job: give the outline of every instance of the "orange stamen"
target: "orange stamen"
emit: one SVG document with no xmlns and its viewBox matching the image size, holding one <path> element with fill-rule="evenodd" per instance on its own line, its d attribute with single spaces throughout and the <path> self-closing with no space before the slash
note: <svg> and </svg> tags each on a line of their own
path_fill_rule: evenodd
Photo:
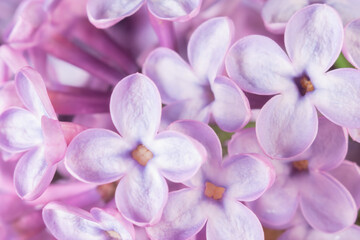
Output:
<svg viewBox="0 0 360 240">
<path fill-rule="evenodd" d="M 144 145 L 141 144 L 137 146 L 136 149 L 132 151 L 131 155 L 133 159 L 137 161 L 140 165 L 145 166 L 146 166 L 147 162 L 152 158 L 153 158 L 153 153 L 144 146 Z"/>
<path fill-rule="evenodd" d="M 209 182 L 206 182 L 205 185 L 205 189 L 204 193 L 207 197 L 212 198 L 215 200 L 219 200 L 222 199 L 223 195 L 225 191 L 225 188 L 223 187 L 219 187 Z"/>
</svg>

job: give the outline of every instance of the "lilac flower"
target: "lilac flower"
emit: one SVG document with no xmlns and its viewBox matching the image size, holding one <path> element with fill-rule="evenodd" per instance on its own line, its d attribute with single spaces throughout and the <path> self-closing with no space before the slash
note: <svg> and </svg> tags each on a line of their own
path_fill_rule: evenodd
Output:
<svg viewBox="0 0 360 240">
<path fill-rule="evenodd" d="M 358 18 L 348 24 L 345 29 L 344 45 L 343 50 L 344 55 L 350 63 L 359 69 L 360 67 L 360 51 L 359 47 L 360 41 L 358 35 L 359 37 L 360 31 L 360 18 Z"/>
<path fill-rule="evenodd" d="M 116 190 L 115 200 L 118 208 L 125 218 L 138 225 L 152 224 L 159 220 L 164 206 L 167 200 L 168 190 L 164 177 L 175 182 L 181 182 L 193 176 L 199 168 L 203 160 L 202 154 L 190 139 L 179 133 L 172 131 L 164 131 L 157 134 L 160 121 L 161 109 L 161 102 L 160 95 L 155 85 L 145 75 L 135 74 L 122 79 L 116 86 L 112 94 L 110 102 L 110 109 L 112 120 L 120 135 L 111 131 L 103 129 L 89 129 L 81 133 L 70 143 L 66 155 L 65 164 L 70 173 L 82 181 L 96 183 L 106 183 L 115 181 L 122 178 Z"/>
<path fill-rule="evenodd" d="M 360 17 L 360 2 L 356 0 L 349 0 L 345 1 L 341 0 L 319 0 L 321 1 L 313 0 L 294 0 L 290 1 L 286 0 L 268 0 L 265 4 L 262 11 L 262 16 L 266 26 L 270 31 L 277 33 L 283 33 L 286 25 L 289 20 L 294 13 L 308 5 L 315 3 L 323 3 L 328 5 L 332 7 L 337 11 L 345 25 L 352 20 L 356 18 Z"/>
<path fill-rule="evenodd" d="M 117 211 L 111 209 L 103 210 L 99 208 L 92 208 L 89 213 L 79 208 L 71 207 L 54 202 L 45 205 L 42 213 L 44 221 L 49 231 L 59 240 L 72 239 L 80 240 L 84 239 L 100 239 L 98 240 L 114 239 L 131 240 L 135 239 L 133 226 L 123 219 Z"/>
<path fill-rule="evenodd" d="M 320 118 L 318 134 L 314 142 L 308 150 L 299 156 L 283 161 L 274 159 L 272 162 L 276 170 L 277 178 L 273 186 L 261 197 L 255 201 L 247 204 L 256 214 L 265 226 L 279 227 L 290 222 L 297 210 L 299 207 L 307 222 L 314 228 L 326 232 L 334 232 L 339 231 L 353 224 L 357 215 L 355 202 L 348 190 L 333 177 L 328 172 L 342 163 L 347 151 L 347 135 L 344 129 L 335 125 L 324 118 Z M 229 144 L 229 155 L 241 153 L 262 152 L 257 142 L 254 129 L 246 129 L 245 131 L 235 134 Z"/>
<path fill-rule="evenodd" d="M 225 55 L 230 45 L 233 28 L 232 22 L 226 18 L 214 18 L 204 23 L 196 29 L 189 40 L 188 49 L 188 56 L 191 67 L 174 51 L 164 48 L 159 48 L 153 51 L 148 57 L 143 67 L 145 74 L 154 80 L 160 91 L 164 105 L 167 104 L 163 111 L 163 125 L 167 126 L 170 123 L 179 119 L 190 119 L 202 121 L 207 123 L 212 115 L 217 123 L 223 130 L 230 131 L 234 131 L 241 128 L 248 122 L 250 115 L 250 111 L 248 102 L 242 91 L 228 78 L 221 76 L 217 76 L 221 71 Z"/>
<path fill-rule="evenodd" d="M 339 55 L 342 46 L 343 32 L 342 24 L 335 11 L 326 5 L 315 4 L 305 8 L 298 12 L 288 23 L 285 33 L 285 44 L 289 58 L 277 44 L 270 39 L 260 36 L 250 36 L 237 41 L 230 50 L 226 60 L 226 65 L 229 76 L 235 80 L 243 90 L 260 95 L 277 95 L 271 98 L 262 108 L 257 121 L 256 130 L 260 145 L 268 155 L 278 158 L 285 158 L 300 154 L 312 143 L 316 135 L 318 124 L 316 109 L 333 122 L 341 126 L 355 128 L 360 127 L 360 93 L 360 72 L 353 69 L 341 69 L 325 72 L 335 61 Z"/>
<path fill-rule="evenodd" d="M 87 6 L 87 11 L 90 22 L 99 28 L 107 28 L 115 24 L 125 18 L 135 13 L 142 5 L 146 3 L 149 11 L 158 18 L 174 21 L 185 21 L 193 17 L 200 11 L 201 0 L 134 0 L 130 1 L 126 0 L 109 0 L 105 1 L 101 0 L 89 0 Z"/>
<path fill-rule="evenodd" d="M 53 177 L 56 169 L 56 164 L 64 157 L 66 148 L 66 141 L 62 129 L 48 97 L 44 83 L 41 77 L 36 71 L 29 67 L 24 67 L 17 75 L 15 81 L 17 92 L 24 105 L 28 110 L 22 108 L 14 107 L 9 108 L 0 115 L 0 147 L 5 150 L 11 152 L 24 152 L 15 169 L 14 180 L 15 187 L 19 196 L 26 199 L 35 199 L 46 189 Z"/>
<path fill-rule="evenodd" d="M 239 201 L 249 201 L 257 199 L 272 183 L 275 177 L 272 166 L 265 158 L 255 154 L 239 154 L 223 160 L 221 156 L 221 145 L 215 133 L 207 125 L 200 122 L 190 121 L 177 121 L 168 128 L 190 135 L 204 145 L 208 153 L 208 160 L 201 168 L 197 175 L 185 183 L 190 187 L 177 191 L 171 192 L 161 220 L 157 225 L 147 228 L 147 231 L 151 239 L 163 240 L 168 239 L 185 240 L 193 236 L 201 230 L 206 223 L 206 235 L 208 240 L 249 239 L 264 239 L 263 233 L 261 225 L 255 215 Z"/>
</svg>

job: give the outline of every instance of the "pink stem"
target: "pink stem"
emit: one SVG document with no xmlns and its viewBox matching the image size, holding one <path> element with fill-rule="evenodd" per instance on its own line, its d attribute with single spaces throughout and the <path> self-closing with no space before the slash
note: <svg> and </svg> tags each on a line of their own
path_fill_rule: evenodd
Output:
<svg viewBox="0 0 360 240">
<path fill-rule="evenodd" d="M 149 12 L 149 16 L 150 22 L 152 26 L 158 37 L 160 45 L 171 49 L 176 50 L 176 40 L 173 22 L 159 19 L 154 16 Z"/>
</svg>

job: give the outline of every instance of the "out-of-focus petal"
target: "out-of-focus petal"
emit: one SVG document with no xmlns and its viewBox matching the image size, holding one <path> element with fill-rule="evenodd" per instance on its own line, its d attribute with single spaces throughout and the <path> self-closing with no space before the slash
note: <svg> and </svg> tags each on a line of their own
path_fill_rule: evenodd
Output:
<svg viewBox="0 0 360 240">
<path fill-rule="evenodd" d="M 340 165 L 345 158 L 347 152 L 348 142 L 348 136 L 346 130 L 341 127 L 336 125 L 325 118 L 321 117 L 319 121 L 318 133 L 313 143 L 308 150 L 304 154 L 308 156 L 309 160 L 309 168 L 316 170 L 329 170 L 334 168 Z"/>
<path fill-rule="evenodd" d="M 21 68 L 28 65 L 28 64 L 26 60 L 21 53 L 21 51 L 17 51 L 10 47 L 6 45 L 2 45 L 0 48 L 0 59 L 4 61 L 9 68 L 10 68 L 13 73 L 17 73 Z"/>
<path fill-rule="evenodd" d="M 131 15 L 135 13 L 143 4 L 145 0 L 130 0 L 132 1 L 126 0 L 89 0 L 87 6 L 87 14 L 90 22 L 98 28 L 107 28 L 112 26 L 126 17 Z"/>
<path fill-rule="evenodd" d="M 360 71 L 353 69 L 339 69 L 328 72 L 324 78 L 317 81 L 319 86 L 313 93 L 311 100 L 319 111 L 331 121 L 341 126 L 349 128 L 360 128 L 360 104 L 359 106 L 360 98 L 360 81 L 358 81 L 360 77 Z"/>
<path fill-rule="evenodd" d="M 250 208 L 259 218 L 263 223 L 267 226 L 275 228 L 283 225 L 288 223 L 292 219 L 295 214 L 298 207 L 298 192 L 293 182 L 289 181 L 289 178 L 285 176 L 277 176 L 277 177 L 274 183 L 260 198 L 255 201 L 247 203 Z"/>
<path fill-rule="evenodd" d="M 326 3 L 327 4 L 333 7 L 339 14 L 343 21 L 344 26 L 345 25 L 349 23 L 351 21 L 360 17 L 360 14 L 358 10 L 360 7 L 360 2 L 356 0 L 339 1 L 337 0 L 327 0 Z"/>
<path fill-rule="evenodd" d="M 149 78 L 144 75 L 138 73 L 126 77 L 117 84 L 113 91 L 110 102 L 110 112 L 114 125 L 122 136 L 135 142 L 154 137 L 158 130 L 160 124 L 161 112 L 161 100 L 159 92 L 156 86 Z"/>
<path fill-rule="evenodd" d="M 164 209 L 162 217 L 160 222 L 152 227 L 146 228 L 147 232 L 152 239 L 163 240 L 173 239 L 174 240 L 185 240 L 193 236 L 202 229 L 207 219 L 206 215 L 203 211 L 207 211 L 201 207 L 202 192 L 195 189 L 183 189 L 178 191 L 170 193 L 168 201 Z"/>
<path fill-rule="evenodd" d="M 352 139 L 352 140 L 360 143 L 360 128 L 350 128 L 352 129 L 348 129 L 348 132 Z"/>
<path fill-rule="evenodd" d="M 241 39 L 232 46 L 226 58 L 226 70 L 230 77 L 245 91 L 252 93 L 263 95 L 270 95 L 279 93 L 284 91 L 290 87 L 294 89 L 294 83 L 292 82 L 292 78 L 295 74 L 289 58 L 281 48 L 271 39 L 263 36 L 253 35 Z"/>
<path fill-rule="evenodd" d="M 132 146 L 130 146 L 117 134 L 111 131 L 103 129 L 90 129 L 84 131 L 77 135 L 69 145 L 66 153 L 65 164 L 68 171 L 74 176 L 82 181 L 96 183 L 106 183 L 115 181 L 125 174 L 126 171 L 131 168 L 132 165 L 136 163 L 135 160 L 131 159 L 130 153 Z"/>
<path fill-rule="evenodd" d="M 360 19 L 358 19 L 351 22 L 347 25 L 345 29 L 344 42 L 343 51 L 344 55 L 351 64 L 358 68 L 360 68 L 360 48 L 358 47 L 360 44 L 360 40 L 358 37 L 360 34 Z"/>
<path fill-rule="evenodd" d="M 23 151 L 31 148 L 37 145 L 40 145 L 43 141 L 43 137 L 41 127 L 41 123 L 40 119 L 37 119 L 33 114 L 26 110 L 21 108 L 17 108 L 13 107 L 3 112 L 0 116 L 0 146 L 4 149 L 8 151 L 15 152 Z"/>
<path fill-rule="evenodd" d="M 154 81 L 160 92 L 163 103 L 167 104 L 195 97 L 201 95 L 204 90 L 202 86 L 208 84 L 208 80 L 198 78 L 193 72 L 189 65 L 175 52 L 167 48 L 158 48 L 149 54 L 144 64 L 143 69 L 144 74 Z"/>
<path fill-rule="evenodd" d="M 297 11 L 304 7 L 308 4 L 308 0 L 294 0 L 290 1 L 284 0 L 267 0 L 262 10 L 262 17 L 265 23 L 265 26 L 271 31 L 275 33 L 282 33 L 285 31 L 285 27 L 288 21 L 293 14 Z"/>
<path fill-rule="evenodd" d="M 343 24 L 337 12 L 332 8 L 325 4 L 313 4 L 297 12 L 289 21 L 286 27 L 284 38 L 287 51 L 297 70 L 314 69 L 324 72 L 330 68 L 336 60 L 340 54 L 343 42 Z"/>
<path fill-rule="evenodd" d="M 253 154 L 238 154 L 240 155 L 235 155 L 225 160 L 223 164 L 224 171 L 224 175 L 220 176 L 227 182 L 226 196 L 234 198 L 240 201 L 253 201 L 262 195 L 268 188 L 272 184 L 275 179 L 275 173 L 273 168 L 269 160 L 261 155 Z"/>
<path fill-rule="evenodd" d="M 356 205 L 349 191 L 332 177 L 326 174 L 314 174 L 309 175 L 302 183 L 301 190 L 300 206 L 303 214 L 308 223 L 314 228 L 326 232 L 337 232 L 353 224 L 357 215 L 357 210 Z"/>
<path fill-rule="evenodd" d="M 180 1 L 176 0 L 148 0 L 147 2 L 150 12 L 157 17 L 163 19 L 175 21 L 185 21 L 195 16 L 199 11 L 202 0 L 184 0 Z"/>
<path fill-rule="evenodd" d="M 131 172 L 124 177 L 120 182 L 116 190 L 115 197 L 117 207 L 124 217 L 131 222 L 139 226 L 152 225 L 159 221 L 168 197 L 168 188 L 165 180 L 157 170 L 149 164 L 145 167 L 139 166 L 134 167 Z"/>
<path fill-rule="evenodd" d="M 357 164 L 346 160 L 338 167 L 330 171 L 330 174 L 336 178 L 340 183 L 344 185 L 349 192 L 350 192 L 354 199 L 358 208 L 360 207 L 360 189 L 358 184 L 360 180 L 360 170 Z"/>
<path fill-rule="evenodd" d="M 164 131 L 157 135 L 153 143 L 149 147 L 153 154 L 154 154 L 154 158 L 149 161 L 154 161 L 154 163 L 164 177 L 174 182 L 181 182 L 187 180 L 193 176 L 199 169 L 202 163 L 206 159 L 206 154 L 201 148 L 200 143 L 197 147 L 197 143 L 184 135 L 180 133 L 172 131 Z"/>
<path fill-rule="evenodd" d="M 260 144 L 265 152 L 272 157 L 281 158 L 288 158 L 299 154 L 305 151 L 315 139 L 318 127 L 318 123 L 317 114 L 315 108 L 309 100 L 305 97 L 301 98 L 289 94 L 283 96 L 279 95 L 272 98 L 266 103 L 259 114 L 256 126 L 256 133 Z"/>
<path fill-rule="evenodd" d="M 225 56 L 230 46 L 234 27 L 232 22 L 229 18 L 223 17 L 213 18 L 201 24 L 194 32 L 191 36 L 188 45 L 188 55 L 190 63 L 197 75 L 199 77 L 205 81 L 213 82 L 216 76 L 222 68 Z"/>
<path fill-rule="evenodd" d="M 79 208 L 70 207 L 61 205 L 57 203 L 53 202 L 46 205 L 43 210 L 42 214 L 44 222 L 47 228 L 57 239 L 61 239 L 96 240 L 104 240 L 109 239 L 109 235 L 107 235 L 105 231 L 101 229 L 100 225 L 95 222 L 91 215 L 87 212 Z"/>
<path fill-rule="evenodd" d="M 17 194 L 22 198 L 27 200 L 31 200 L 35 199 L 41 195 L 46 189 L 49 185 L 52 180 L 56 170 L 56 165 L 51 165 L 46 162 L 45 157 L 44 150 L 43 146 L 38 148 L 35 148 L 29 151 L 22 156 L 16 166 L 14 173 L 14 183 Z"/>
<path fill-rule="evenodd" d="M 310 240 L 312 239 L 307 239 L 306 237 L 308 233 L 309 227 L 307 224 L 301 224 L 289 229 L 282 234 L 278 239 L 279 240 L 290 240 L 288 239 L 295 240 Z M 328 239 L 327 239 L 325 240 L 330 240 Z M 318 240 L 320 240 L 319 238 Z"/>
<path fill-rule="evenodd" d="M 224 209 L 219 209 L 214 213 L 210 213 L 212 216 L 208 220 L 206 228 L 206 234 L 207 240 L 225 240 L 234 239 L 253 240 L 251 239 L 264 240 L 264 235 L 261 224 L 255 214 L 246 207 L 241 203 L 233 201 L 228 201 L 224 203 Z"/>
<path fill-rule="evenodd" d="M 248 128 L 240 131 L 234 134 L 231 139 L 228 143 L 228 152 L 229 156 L 241 153 L 254 153 L 263 154 L 263 151 L 259 145 L 257 140 L 255 128 Z"/>
<path fill-rule="evenodd" d="M 225 77 L 217 77 L 212 87 L 215 99 L 211 107 L 213 116 L 215 120 L 218 125 L 222 130 L 232 132 L 236 131 L 240 129 L 248 123 L 251 114 L 249 102 L 244 94 L 238 86 L 234 82 L 229 79 Z"/>
</svg>

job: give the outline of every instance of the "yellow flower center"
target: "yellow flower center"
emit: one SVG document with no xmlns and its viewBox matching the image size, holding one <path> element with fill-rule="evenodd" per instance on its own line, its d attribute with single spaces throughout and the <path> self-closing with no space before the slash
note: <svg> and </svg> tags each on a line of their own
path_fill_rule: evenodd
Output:
<svg viewBox="0 0 360 240">
<path fill-rule="evenodd" d="M 107 233 L 110 238 L 110 239 L 115 240 L 122 240 L 122 238 L 119 233 L 116 232 L 111 230 L 112 231 L 107 231 Z"/>
<path fill-rule="evenodd" d="M 305 76 L 301 77 L 300 81 L 300 85 L 302 89 L 301 92 L 302 95 L 304 95 L 308 92 L 310 92 L 314 91 L 314 87 L 311 81 Z"/>
<path fill-rule="evenodd" d="M 144 145 L 141 144 L 137 146 L 135 150 L 132 151 L 131 155 L 133 159 L 137 161 L 140 165 L 145 166 L 149 160 L 153 158 L 153 153 L 144 146 Z"/>
<path fill-rule="evenodd" d="M 215 200 L 219 200 L 222 199 L 223 195 L 225 191 L 225 188 L 223 187 L 219 187 L 209 182 L 206 182 L 205 185 L 205 191 L 204 193 L 207 197 L 212 198 Z"/>
</svg>

